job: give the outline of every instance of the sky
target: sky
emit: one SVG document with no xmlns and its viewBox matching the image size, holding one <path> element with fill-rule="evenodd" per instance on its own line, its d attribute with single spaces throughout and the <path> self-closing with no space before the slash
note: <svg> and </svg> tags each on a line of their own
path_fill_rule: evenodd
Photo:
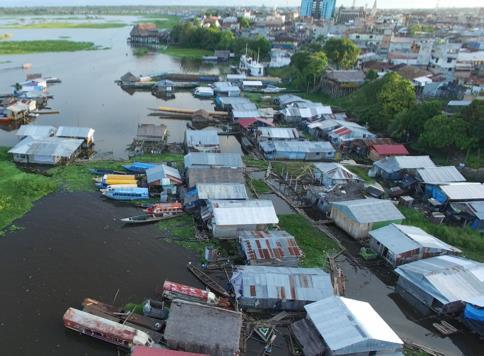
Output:
<svg viewBox="0 0 484 356">
<path fill-rule="evenodd" d="M 220 5 L 229 6 L 241 6 L 240 0 L 0 0 L 0 6 L 65 6 L 104 5 L 183 5 L 216 6 Z M 453 0 L 377 0 L 378 8 L 434 8 L 439 1 L 439 8 L 450 7 L 476 7 L 483 6 L 483 0 L 463 0 L 457 1 Z M 249 6 L 260 5 L 271 6 L 300 6 L 300 0 L 244 0 L 243 4 Z M 372 7 L 374 0 L 356 0 L 356 6 L 365 6 Z M 350 6 L 353 0 L 336 0 L 337 6 Z"/>
</svg>

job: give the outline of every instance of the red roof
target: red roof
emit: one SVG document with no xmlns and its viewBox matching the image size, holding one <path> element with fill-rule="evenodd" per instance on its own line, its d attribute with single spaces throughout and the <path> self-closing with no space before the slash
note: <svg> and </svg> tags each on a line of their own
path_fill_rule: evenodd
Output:
<svg viewBox="0 0 484 356">
<path fill-rule="evenodd" d="M 265 119 L 259 118 L 241 118 L 243 119 L 238 119 L 237 121 L 240 126 L 246 129 L 248 128 L 256 122 L 258 121 L 267 125 L 268 126 L 274 126 L 273 123 Z"/>
<path fill-rule="evenodd" d="M 381 145 L 373 145 L 372 148 L 374 151 L 380 155 L 408 155 L 409 153 L 405 146 L 402 144 L 383 144 Z"/>
<path fill-rule="evenodd" d="M 193 353 L 187 352 L 177 351 L 166 349 L 158 348 L 154 348 L 142 346 L 136 346 L 132 349 L 131 356 L 210 356 L 206 354 Z"/>
<path fill-rule="evenodd" d="M 346 135 L 352 132 L 351 130 L 345 127 L 340 127 L 342 128 L 338 128 L 332 132 L 340 136 Z"/>
</svg>

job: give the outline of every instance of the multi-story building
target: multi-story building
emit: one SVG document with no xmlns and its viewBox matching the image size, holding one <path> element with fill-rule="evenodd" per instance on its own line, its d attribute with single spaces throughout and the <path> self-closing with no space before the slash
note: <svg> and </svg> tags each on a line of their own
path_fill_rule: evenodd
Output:
<svg viewBox="0 0 484 356">
<path fill-rule="evenodd" d="M 335 11 L 336 0 L 301 0 L 300 15 L 302 17 L 311 17 L 317 19 L 322 19 L 327 20 L 331 19 L 334 15 Z"/>
</svg>

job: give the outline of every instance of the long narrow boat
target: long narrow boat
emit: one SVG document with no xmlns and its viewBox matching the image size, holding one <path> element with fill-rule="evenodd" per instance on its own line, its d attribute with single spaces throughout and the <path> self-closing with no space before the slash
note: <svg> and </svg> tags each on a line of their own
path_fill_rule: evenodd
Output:
<svg viewBox="0 0 484 356">
<path fill-rule="evenodd" d="M 94 175 L 99 175 L 101 176 L 109 174 L 122 175 L 126 175 L 126 172 L 124 172 L 108 169 L 95 168 L 91 168 L 90 170 L 89 168 L 89 172 Z"/>
<path fill-rule="evenodd" d="M 193 265 L 190 261 L 187 265 L 188 270 L 198 279 L 205 285 L 214 292 L 222 296 L 226 297 L 230 297 L 230 294 L 219 284 L 213 279 L 201 270 Z"/>
<path fill-rule="evenodd" d="M 169 219 L 183 214 L 183 212 L 173 212 L 175 213 L 153 214 L 144 214 L 125 218 L 119 219 L 126 224 L 143 224 L 157 222 L 163 220 Z"/>
<path fill-rule="evenodd" d="M 123 166 L 124 169 L 130 172 L 139 173 L 145 173 L 147 169 L 153 168 L 157 166 L 157 164 L 152 163 L 138 162 L 134 162 L 130 164 L 124 165 Z"/>
<path fill-rule="evenodd" d="M 179 202 L 174 202 L 172 203 L 160 203 L 154 204 L 145 208 L 143 208 L 143 211 L 148 214 L 154 214 L 156 215 L 168 213 L 182 213 L 183 211 L 183 207 L 181 203 Z"/>
</svg>

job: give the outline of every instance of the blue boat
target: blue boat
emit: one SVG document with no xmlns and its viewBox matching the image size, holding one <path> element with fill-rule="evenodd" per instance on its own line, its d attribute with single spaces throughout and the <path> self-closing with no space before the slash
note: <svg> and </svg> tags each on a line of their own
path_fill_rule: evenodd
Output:
<svg viewBox="0 0 484 356">
<path fill-rule="evenodd" d="M 94 175 L 102 175 L 100 176 L 107 174 L 117 174 L 122 175 L 127 173 L 123 172 L 114 170 L 106 169 L 91 168 L 90 170 L 89 168 L 89 172 Z"/>
<path fill-rule="evenodd" d="M 123 168 L 130 172 L 139 173 L 145 173 L 147 169 L 152 168 L 157 166 L 158 164 L 151 163 L 137 162 L 133 162 L 132 164 L 124 165 L 123 164 Z"/>
<path fill-rule="evenodd" d="M 107 187 L 109 188 L 103 191 L 102 190 L 102 194 L 107 197 L 114 200 L 126 201 L 135 200 L 144 200 L 149 199 L 149 193 L 148 188 L 134 188 L 122 187 L 124 188 Z"/>
</svg>

